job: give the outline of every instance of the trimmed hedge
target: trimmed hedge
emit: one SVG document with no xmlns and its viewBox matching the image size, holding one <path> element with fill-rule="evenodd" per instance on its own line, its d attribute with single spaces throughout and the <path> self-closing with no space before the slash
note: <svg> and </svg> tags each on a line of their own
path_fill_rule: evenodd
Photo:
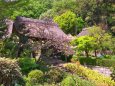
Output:
<svg viewBox="0 0 115 86">
<path fill-rule="evenodd" d="M 80 56 L 79 61 L 82 65 L 86 65 L 84 64 L 89 65 L 96 65 L 96 59 L 89 58 L 81 57 Z"/>
<path fill-rule="evenodd" d="M 81 57 L 83 58 L 79 58 L 79 60 L 82 65 L 86 64 L 87 65 L 99 66 L 110 67 L 115 67 L 115 60 L 113 59 L 108 59 L 94 58 L 85 58 Z"/>
<path fill-rule="evenodd" d="M 115 67 L 115 60 L 107 59 L 97 59 L 96 64 L 100 66 L 111 67 Z"/>
</svg>

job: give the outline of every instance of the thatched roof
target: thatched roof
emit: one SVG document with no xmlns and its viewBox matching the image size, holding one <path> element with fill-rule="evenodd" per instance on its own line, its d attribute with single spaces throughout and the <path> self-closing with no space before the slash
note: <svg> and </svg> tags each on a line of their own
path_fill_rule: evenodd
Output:
<svg viewBox="0 0 115 86">
<path fill-rule="evenodd" d="M 88 35 L 89 34 L 88 29 L 89 28 L 83 28 L 83 30 L 77 35 L 78 37 Z"/>
<path fill-rule="evenodd" d="M 22 17 L 17 17 L 15 21 L 14 22 L 14 28 L 16 28 L 16 32 L 21 35 L 27 36 L 27 37 L 36 39 L 37 40 L 41 40 L 39 39 L 44 40 L 45 40 L 49 42 L 50 40 L 50 44 L 48 44 L 53 46 L 58 50 L 64 51 L 64 52 L 69 54 L 73 51 L 72 50 L 69 45 L 69 39 L 67 35 L 58 27 L 58 25 L 53 22 L 45 21 L 34 19 Z"/>
<path fill-rule="evenodd" d="M 24 34 L 26 36 L 32 37 L 36 38 L 34 37 L 38 38 L 49 39 L 51 38 L 48 36 L 53 36 L 55 38 L 56 37 L 57 38 L 61 38 L 62 37 L 68 39 L 68 36 L 60 29 L 59 29 L 58 25 L 52 22 L 45 21 L 34 19 L 22 17 L 17 17 L 17 19 L 16 19 L 14 24 L 16 28 L 16 29 L 20 34 Z"/>
</svg>

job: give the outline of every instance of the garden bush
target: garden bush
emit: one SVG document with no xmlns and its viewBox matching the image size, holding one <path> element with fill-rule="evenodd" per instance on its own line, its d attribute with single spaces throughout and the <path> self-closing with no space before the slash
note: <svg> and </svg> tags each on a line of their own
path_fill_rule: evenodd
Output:
<svg viewBox="0 0 115 86">
<path fill-rule="evenodd" d="M 5 86 L 11 86 L 15 84 L 16 83 L 21 83 L 18 81 L 23 81 L 21 72 L 20 71 L 20 67 L 18 65 L 16 60 L 7 58 L 0 58 L 0 84 L 3 84 Z"/>
<path fill-rule="evenodd" d="M 115 86 L 115 82 L 110 78 L 112 77 L 107 77 L 93 70 L 86 68 L 80 65 L 78 67 L 77 64 L 69 63 L 70 64 L 66 64 L 65 67 L 66 69 L 73 72 L 74 70 L 74 74 L 75 73 L 84 78 L 95 82 L 95 83 L 99 85 L 99 83 L 102 84 L 104 84 L 106 86 Z M 102 85 L 100 85 L 100 86 L 101 86 Z"/>
<path fill-rule="evenodd" d="M 111 67 L 115 67 L 115 59 L 110 59 L 96 58 L 87 58 L 81 57 L 83 58 L 79 58 L 80 63 L 84 65 L 84 64 L 89 65 L 98 66 Z"/>
<path fill-rule="evenodd" d="M 19 65 L 21 68 L 22 73 L 24 74 L 28 74 L 30 71 L 38 68 L 38 65 L 36 63 L 34 58 L 19 58 L 18 61 Z"/>
<path fill-rule="evenodd" d="M 69 75 L 62 81 L 61 86 L 96 86 L 95 83 L 93 83 L 87 80 L 83 79 L 82 79 L 76 75 Z"/>
<path fill-rule="evenodd" d="M 84 65 L 84 64 L 89 65 L 96 65 L 96 59 L 94 58 L 95 59 L 90 58 L 80 57 L 79 59 L 80 63 Z"/>
<path fill-rule="evenodd" d="M 28 79 L 31 84 L 42 83 L 44 74 L 43 73 L 41 70 L 32 70 L 28 75 Z"/>
<path fill-rule="evenodd" d="M 78 56 L 77 55 L 73 55 L 71 59 L 71 62 L 77 62 L 78 60 Z"/>
<path fill-rule="evenodd" d="M 56 68 L 51 68 L 47 73 L 43 74 L 44 73 L 40 70 L 32 70 L 28 75 L 28 77 L 25 77 L 26 85 L 27 86 L 61 86 L 59 85 L 60 83 L 63 79 L 64 75 L 62 71 L 60 69 Z"/>
<path fill-rule="evenodd" d="M 47 82 L 50 83 L 57 83 L 62 82 L 60 81 L 64 78 L 65 74 L 61 69 L 57 68 L 51 68 L 46 74 L 46 75 L 45 79 L 47 76 Z"/>
<path fill-rule="evenodd" d="M 61 86 L 76 86 L 76 81 L 70 76 L 66 77 L 61 83 Z"/>
<path fill-rule="evenodd" d="M 95 83 L 92 82 L 84 79 L 82 79 L 76 75 L 74 75 L 74 79 L 76 80 L 76 85 L 79 86 L 96 86 Z"/>
<path fill-rule="evenodd" d="M 28 77 L 24 79 L 27 81 L 26 85 L 30 85 L 31 86 L 42 83 L 43 81 L 43 77 L 44 75 L 42 71 L 40 70 L 31 70 L 33 71 L 29 72 Z"/>
<path fill-rule="evenodd" d="M 104 55 L 103 58 L 107 59 L 111 59 L 111 56 L 109 55 Z"/>
<path fill-rule="evenodd" d="M 115 81 L 115 67 L 113 67 L 111 76 L 114 81 Z"/>
<path fill-rule="evenodd" d="M 110 56 L 112 60 L 113 58 L 115 61 L 115 55 L 112 55 Z"/>
<path fill-rule="evenodd" d="M 109 67 L 115 67 L 115 60 L 113 59 L 114 60 L 110 59 L 97 59 L 96 61 L 96 65 L 100 66 Z"/>
<path fill-rule="evenodd" d="M 67 56 L 63 54 L 61 54 L 61 58 L 60 59 L 66 62 L 70 62 L 72 57 L 72 55 Z"/>
</svg>

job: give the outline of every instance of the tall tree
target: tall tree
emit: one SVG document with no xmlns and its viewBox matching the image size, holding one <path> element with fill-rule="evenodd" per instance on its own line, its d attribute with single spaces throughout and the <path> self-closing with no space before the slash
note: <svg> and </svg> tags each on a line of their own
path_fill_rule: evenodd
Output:
<svg viewBox="0 0 115 86">
<path fill-rule="evenodd" d="M 76 0 L 54 0 L 53 4 L 53 8 L 52 9 L 59 14 L 61 14 L 69 10 L 70 10 L 74 12 L 75 12 L 75 10 L 77 6 Z"/>
<path fill-rule="evenodd" d="M 86 57 L 89 57 L 89 52 L 93 50 L 93 47 L 95 43 L 95 39 L 93 37 L 87 36 L 82 36 L 78 38 L 75 38 L 71 43 L 75 46 L 77 46 L 76 50 L 77 49 L 80 51 L 85 51 Z"/>
<path fill-rule="evenodd" d="M 18 15 L 22 16 L 34 18 L 39 18 L 40 15 L 45 12 L 52 7 L 51 2 L 52 4 L 51 0 L 29 0 L 27 5 L 26 5 L 18 10 L 15 10 L 12 16 L 14 19 L 16 16 L 20 16 Z"/>
<path fill-rule="evenodd" d="M 89 36 L 96 38 L 95 39 L 95 43 L 96 43 L 94 47 L 95 53 L 96 55 L 96 50 L 101 50 L 102 52 L 103 55 L 104 53 L 104 51 L 108 49 L 110 50 L 111 46 L 112 39 L 111 41 L 112 37 L 111 34 L 107 33 L 106 31 L 101 29 L 100 27 L 94 26 L 92 27 L 90 27 L 89 30 Z"/>
<path fill-rule="evenodd" d="M 28 0 L 23 0 L 25 1 L 21 0 L 0 0 L 0 11 L 1 11 L 0 15 L 0 19 L 2 19 L 10 17 L 13 13 L 13 11 L 18 9 L 18 10 L 25 5 L 28 4 Z"/>
<path fill-rule="evenodd" d="M 58 23 L 58 24 L 63 31 L 68 34 L 68 33 L 71 34 L 76 35 L 78 30 L 79 33 L 80 31 L 83 27 L 84 26 L 84 22 L 81 17 L 77 17 L 76 14 L 70 11 L 68 11 L 59 16 L 56 16 L 54 19 L 55 22 Z"/>
</svg>

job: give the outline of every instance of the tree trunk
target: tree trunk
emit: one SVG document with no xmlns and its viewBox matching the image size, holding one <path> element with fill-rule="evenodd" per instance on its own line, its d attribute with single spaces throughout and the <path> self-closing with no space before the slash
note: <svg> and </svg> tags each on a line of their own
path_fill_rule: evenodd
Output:
<svg viewBox="0 0 115 86">
<path fill-rule="evenodd" d="M 97 57 L 97 51 L 95 49 L 94 54 L 95 52 L 95 57 Z"/>
<path fill-rule="evenodd" d="M 17 57 L 20 57 L 21 53 L 23 52 L 24 48 L 23 44 L 19 44 L 18 47 L 19 47 L 17 51 Z"/>
<path fill-rule="evenodd" d="M 86 49 L 85 51 L 86 57 L 89 57 L 89 53 Z"/>
</svg>

